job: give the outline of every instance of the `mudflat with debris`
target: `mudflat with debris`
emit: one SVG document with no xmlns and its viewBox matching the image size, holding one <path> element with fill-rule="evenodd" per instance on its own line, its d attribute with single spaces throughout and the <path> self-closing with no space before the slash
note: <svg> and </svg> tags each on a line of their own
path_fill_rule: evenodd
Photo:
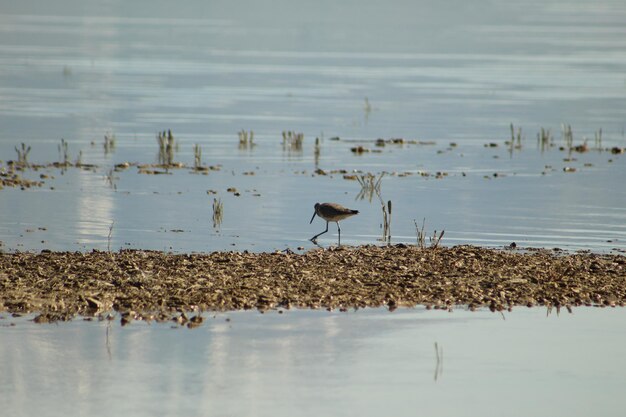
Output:
<svg viewBox="0 0 626 417">
<path fill-rule="evenodd" d="M 116 311 L 123 317 L 166 320 L 183 311 L 196 311 L 287 308 L 291 307 L 341 309 L 387 306 L 390 310 L 402 306 L 424 305 L 428 307 L 449 309 L 461 305 L 499 310 L 520 306 L 542 305 L 569 308 L 580 305 L 623 306 L 626 301 L 626 256 L 620 254 L 566 253 L 544 249 L 519 251 L 464 246 L 431 248 L 397 245 L 348 247 L 312 250 L 303 254 L 278 252 L 274 253 L 219 252 L 203 254 L 174 254 L 154 251 L 126 250 L 118 252 L 56 252 L 0 254 L 0 310 L 12 313 L 40 312 L 39 321 L 67 320 L 78 314 L 90 316 Z"/>
</svg>

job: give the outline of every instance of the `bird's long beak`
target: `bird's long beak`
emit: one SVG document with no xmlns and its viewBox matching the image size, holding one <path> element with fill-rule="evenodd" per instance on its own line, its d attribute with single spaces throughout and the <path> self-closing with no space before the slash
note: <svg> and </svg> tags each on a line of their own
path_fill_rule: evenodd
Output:
<svg viewBox="0 0 626 417">
<path fill-rule="evenodd" d="M 310 224 L 311 224 L 316 214 L 315 210 L 314 213 L 311 219 Z"/>
</svg>

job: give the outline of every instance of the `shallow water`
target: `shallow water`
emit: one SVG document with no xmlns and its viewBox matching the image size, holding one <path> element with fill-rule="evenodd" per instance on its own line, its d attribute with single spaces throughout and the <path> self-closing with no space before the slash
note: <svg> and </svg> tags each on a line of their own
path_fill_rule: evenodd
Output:
<svg viewBox="0 0 626 417">
<path fill-rule="evenodd" d="M 382 234 L 380 200 L 355 200 L 361 186 L 338 176 L 311 176 L 315 169 L 370 172 L 429 173 L 433 175 L 385 176 L 380 198 L 393 201 L 392 242 L 415 242 L 415 223 L 426 219 L 426 232 L 445 229 L 443 244 L 469 243 L 496 246 L 509 244 L 603 251 L 626 247 L 626 165 L 623 157 L 597 150 L 570 155 L 555 148 L 542 152 L 535 138 L 541 127 L 551 130 L 557 147 L 562 145 L 561 123 L 571 124 L 575 143 L 595 147 L 594 135 L 602 128 L 602 148 L 626 146 L 623 116 L 626 112 L 626 8 L 621 1 L 484 2 L 443 4 L 398 1 L 381 5 L 376 2 L 271 3 L 187 2 L 185 7 L 172 9 L 171 2 L 110 2 L 94 4 L 64 0 L 53 5 L 43 2 L 4 4 L 0 16 L 0 161 L 16 159 L 14 148 L 22 142 L 32 145 L 29 162 L 48 163 L 62 159 L 57 149 L 61 138 L 67 139 L 72 162 L 82 150 L 82 162 L 99 165 L 94 172 L 72 168 L 64 173 L 57 169 L 21 173 L 28 179 L 51 174 L 42 188 L 0 190 L 0 250 L 76 250 L 135 248 L 180 251 L 310 249 L 308 239 L 325 228 L 321 220 L 308 225 L 315 201 L 334 201 L 362 211 L 343 225 L 342 244 L 377 243 Z M 139 175 L 134 167 L 105 179 L 113 165 L 121 162 L 156 163 L 156 132 L 171 128 L 180 144 L 174 160 L 193 166 L 193 143 L 202 145 L 204 165 L 221 165 L 221 170 L 200 176 L 178 169 L 171 175 Z M 360 145 L 376 150 L 373 141 L 380 137 L 434 141 L 433 145 L 388 145 L 379 153 L 353 154 L 349 148 Z M 305 133 L 303 150 L 286 151 L 280 143 L 283 129 Z M 522 150 L 508 151 L 509 123 L 522 127 Z M 238 130 L 254 130 L 256 148 L 238 149 Z M 213 228 L 212 205 L 215 196 L 224 204 L 223 222 Z M 104 152 L 104 133 L 116 135 L 116 149 Z M 324 246 L 337 243 L 335 227 L 318 241 Z M 314 137 L 322 138 L 318 159 L 315 155 Z M 235 186 L 241 197 L 225 191 Z M 448 175 L 435 180 L 437 171 Z"/>
<path fill-rule="evenodd" d="M 621 0 L 577 0 L 496 2 L 352 1 L 188 1 L 181 5 L 168 1 L 63 1 L 3 2 L 0 11 L 0 172 L 22 142 L 32 146 L 29 162 L 45 164 L 63 159 L 57 148 L 62 137 L 68 141 L 71 162 L 82 152 L 82 163 L 97 164 L 95 170 L 49 168 L 19 173 L 30 180 L 48 175 L 42 188 L 0 190 L 0 251 L 140 248 L 179 251 L 310 249 L 308 238 L 324 229 L 323 221 L 308 223 L 316 201 L 335 201 L 361 212 L 342 224 L 342 244 L 380 243 L 382 214 L 379 198 L 359 200 L 360 185 L 339 175 L 312 175 L 316 169 L 388 173 L 382 180 L 381 200 L 392 200 L 391 242 L 416 242 L 415 221 L 429 233 L 445 229 L 443 244 L 509 245 L 588 249 L 599 252 L 626 249 L 626 159 L 605 149 L 625 146 L 626 96 L 626 4 Z M 136 322 L 122 329 L 118 324 L 74 322 L 39 326 L 2 314 L 0 333 L 0 409 L 10 416 L 125 415 L 503 415 L 617 415 L 624 385 L 623 310 L 577 308 L 573 314 L 548 315 L 542 309 L 517 309 L 507 314 L 426 311 L 421 309 L 395 311 L 363 310 L 343 314 L 311 311 L 275 313 L 237 312 L 218 315 L 192 331 Z M 221 167 L 202 176 L 181 168 L 170 175 L 139 175 L 135 166 L 106 178 L 116 163 L 157 163 L 156 133 L 171 128 L 180 145 L 173 160 L 193 166 L 193 144 L 202 145 L 202 163 Z M 589 153 L 564 152 L 561 124 L 571 124 L 576 146 L 588 139 Z M 284 149 L 281 135 L 286 129 L 305 133 L 302 150 Z M 522 128 L 521 149 L 508 150 L 509 123 Z M 555 147 L 542 150 L 535 138 L 542 127 L 552 131 Z M 375 147 L 376 138 L 399 138 L 430 143 Z M 237 131 L 254 130 L 256 147 L 239 149 Z M 213 198 L 224 204 L 223 222 L 213 226 Z M 323 247 L 336 243 L 336 228 L 318 240 Z M 104 134 L 116 135 L 116 148 L 104 151 Z M 359 145 L 382 152 L 356 155 L 349 149 Z M 434 343 L 443 349 L 438 368 Z M 601 149 L 593 140 L 602 128 Z M 234 186 L 242 195 L 226 192 Z"/>
<path fill-rule="evenodd" d="M 244 415 L 273 416 L 302 415 L 373 416 L 391 412 L 395 415 L 503 415 L 619 415 L 626 362 L 623 354 L 625 317 L 621 309 L 577 308 L 573 313 L 547 314 L 545 309 L 519 308 L 503 316 L 486 311 L 429 311 L 421 309 L 399 309 L 392 313 L 378 309 L 344 313 L 320 311 L 287 311 L 279 313 L 237 312 L 208 316 L 204 325 L 194 330 L 135 322 L 123 328 L 116 322 L 87 323 L 76 321 L 54 325 L 34 325 L 23 319 L 4 318 L 0 324 L 18 323 L 1 329 L 0 360 L 0 405 L 8 416 L 118 415 Z M 434 343 L 441 350 L 438 362 Z"/>
</svg>

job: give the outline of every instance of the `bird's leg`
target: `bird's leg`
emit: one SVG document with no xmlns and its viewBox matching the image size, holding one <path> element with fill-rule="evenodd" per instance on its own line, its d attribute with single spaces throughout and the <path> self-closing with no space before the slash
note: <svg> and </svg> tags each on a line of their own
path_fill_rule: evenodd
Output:
<svg viewBox="0 0 626 417">
<path fill-rule="evenodd" d="M 340 222 L 336 222 L 338 229 L 338 246 L 341 246 L 341 231 L 339 223 Z"/>
<path fill-rule="evenodd" d="M 311 241 L 315 242 L 316 238 L 323 234 L 327 232 L 328 232 L 328 220 L 326 223 L 326 229 L 322 232 L 316 235 L 310 239 Z"/>
</svg>

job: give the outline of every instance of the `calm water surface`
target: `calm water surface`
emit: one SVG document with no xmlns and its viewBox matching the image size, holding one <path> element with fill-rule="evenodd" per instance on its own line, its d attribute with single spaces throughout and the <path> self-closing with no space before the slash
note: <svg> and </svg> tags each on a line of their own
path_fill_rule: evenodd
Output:
<svg viewBox="0 0 626 417">
<path fill-rule="evenodd" d="M 288 311 L 281 313 L 238 312 L 208 316 L 205 325 L 193 330 L 136 322 L 123 328 L 118 324 L 73 322 L 56 325 L 35 325 L 23 319 L 4 318 L 0 324 L 18 323 L 13 327 L 0 328 L 0 406 L 10 416 L 126 415 L 143 416 L 230 416 L 249 415 L 264 416 L 323 415 L 348 416 L 411 415 L 455 416 L 546 415 L 579 416 L 620 414 L 626 364 L 623 353 L 625 317 L 621 309 L 577 308 L 573 314 L 547 315 L 545 309 L 517 309 L 503 316 L 485 311 L 429 311 L 420 308 L 394 311 L 372 310 L 344 313 L 320 311 Z M 440 350 L 439 363 L 434 343 Z"/>
<path fill-rule="evenodd" d="M 42 173 L 49 176 L 41 188 L 0 190 L 0 248 L 6 250 L 77 250 L 135 248 L 179 251 L 309 249 L 308 238 L 324 229 L 321 221 L 308 225 L 315 201 L 335 201 L 362 211 L 344 224 L 343 244 L 376 243 L 381 235 L 382 213 L 379 200 L 355 200 L 361 188 L 357 182 L 343 179 L 343 174 L 313 176 L 315 169 L 413 174 L 408 176 L 388 175 L 382 180 L 381 199 L 393 202 L 391 231 L 395 242 L 415 242 L 415 223 L 426 219 L 426 231 L 446 229 L 443 244 L 523 245 L 606 251 L 624 249 L 626 240 L 626 167 L 624 157 L 595 149 L 595 135 L 602 129 L 602 148 L 625 147 L 624 120 L 626 109 L 626 6 L 623 1 L 475 2 L 328 2 L 186 2 L 185 7 L 173 7 L 170 1 L 2 2 L 0 17 L 0 170 L 7 170 L 6 162 L 17 157 L 14 147 L 23 142 L 31 146 L 30 163 L 50 163 L 61 159 L 57 148 L 62 137 L 69 142 L 70 161 L 82 154 L 82 162 L 98 165 L 93 171 L 48 169 L 22 172 L 23 177 L 39 180 Z M 198 176 L 184 169 L 157 176 L 138 174 L 135 166 L 106 178 L 112 167 L 120 162 L 156 163 L 156 132 L 172 128 L 179 144 L 174 160 L 193 166 L 193 144 L 202 146 L 203 164 L 221 166 L 221 170 Z M 349 148 L 360 145 L 375 150 L 374 139 L 396 137 L 433 142 L 429 145 L 385 146 L 380 153 L 353 154 Z M 591 151 L 581 154 L 560 151 L 562 122 L 572 126 L 575 145 L 587 140 Z M 280 143 L 283 129 L 305 133 L 302 150 L 285 150 Z M 522 147 L 510 153 L 504 142 L 510 137 L 509 123 L 522 127 Z M 541 127 L 551 130 L 556 146 L 542 152 L 535 138 Z M 254 130 L 256 147 L 239 150 L 238 130 Z M 224 206 L 223 223 L 213 226 L 212 199 L 219 198 Z M 105 153 L 103 144 L 105 133 L 116 135 L 116 148 Z M 320 241 L 324 247 L 337 241 L 333 224 Z M 226 191 L 232 186 L 242 194 L 238 197 Z M 316 156 L 314 138 L 322 139 Z"/>
<path fill-rule="evenodd" d="M 21 142 L 31 146 L 30 163 L 46 164 L 63 159 L 57 148 L 62 138 L 69 143 L 69 159 L 97 165 L 93 170 L 49 168 L 19 172 L 25 178 L 44 181 L 42 188 L 0 190 L 0 251 L 140 248 L 179 251 L 311 249 L 310 237 L 324 229 L 323 221 L 308 224 L 315 201 L 335 201 L 361 211 L 343 224 L 342 244 L 379 243 L 382 215 L 379 197 L 359 199 L 360 185 L 339 172 L 388 173 L 381 181 L 380 199 L 392 202 L 392 242 L 415 242 L 415 221 L 430 232 L 445 229 L 443 244 L 517 245 L 610 251 L 626 249 L 626 159 L 605 149 L 626 146 L 626 4 L 622 0 L 490 1 L 208 1 L 12 1 L 0 0 L 0 173 L 6 172 Z M 140 415 L 286 415 L 619 415 L 624 381 L 624 315 L 621 309 L 575 309 L 574 314 L 546 315 L 543 309 L 518 309 L 504 317 L 487 312 L 433 312 L 417 309 L 396 311 L 362 310 L 345 314 L 304 311 L 220 314 L 194 331 L 137 323 L 123 329 L 117 324 L 75 322 L 39 326 L 5 315 L 0 321 L 0 410 L 11 416 Z M 179 144 L 173 160 L 193 166 L 193 144 L 202 146 L 202 163 L 221 167 L 202 176 L 181 168 L 168 175 L 139 175 L 136 167 L 110 174 L 115 163 L 157 163 L 156 132 L 171 128 Z M 563 152 L 562 123 L 572 126 L 575 146 L 588 142 L 588 153 Z M 284 149 L 281 136 L 286 129 L 304 133 L 303 149 Z M 520 149 L 508 150 L 509 123 L 522 128 Z M 256 147 L 239 149 L 237 131 L 254 130 Z M 425 143 L 375 147 L 376 138 L 404 138 Z M 542 150 L 535 139 L 541 128 L 550 129 L 555 146 Z M 213 225 L 213 198 L 223 202 L 223 222 Z M 337 242 L 334 227 L 318 241 L 324 247 Z M 104 134 L 116 135 L 115 148 L 104 152 Z M 356 155 L 349 149 L 358 145 L 377 151 Z M 434 344 L 442 348 L 438 364 Z M 602 128 L 601 145 L 594 139 Z"/>
<path fill-rule="evenodd" d="M 379 197 L 359 199 L 360 185 L 339 172 L 386 174 L 381 182 L 380 199 L 392 202 L 392 242 L 415 242 L 415 221 L 430 232 L 445 229 L 443 244 L 517 245 L 610 251 L 626 249 L 626 159 L 605 149 L 626 146 L 626 4 L 622 0 L 492 1 L 210 1 L 13 1 L 0 0 L 0 173 L 6 172 L 21 142 L 31 146 L 30 163 L 48 164 L 62 159 L 58 149 L 62 137 L 68 142 L 69 159 L 97 165 L 93 170 L 49 168 L 19 172 L 25 178 L 44 181 L 42 188 L 0 190 L 0 251 L 140 248 L 179 251 L 310 249 L 308 238 L 324 229 L 323 221 L 308 224 L 315 201 L 335 201 L 361 212 L 343 224 L 343 244 L 379 243 L 382 215 Z M 220 314 L 195 331 L 138 323 L 122 329 L 118 324 L 74 322 L 39 326 L 5 315 L 0 321 L 0 410 L 11 416 L 128 415 L 273 415 L 604 415 L 619 415 L 624 382 L 624 315 L 621 309 L 576 309 L 573 314 L 545 315 L 545 309 L 519 309 L 504 317 L 487 312 L 429 312 L 419 309 L 394 311 L 364 310 L 344 314 L 306 311 Z M 173 160 L 193 166 L 193 144 L 202 146 L 202 163 L 221 167 L 202 176 L 181 168 L 168 175 L 139 175 L 136 167 L 110 174 L 115 163 L 157 163 L 156 132 L 171 128 L 179 144 Z M 588 153 L 564 152 L 561 124 L 571 124 L 575 146 L 588 142 Z M 284 149 L 281 136 L 285 129 L 305 133 L 302 149 Z M 509 123 L 522 128 L 520 149 L 508 150 Z M 254 130 L 256 147 L 239 149 L 237 131 Z M 404 138 L 425 143 L 375 147 L 376 138 Z M 542 150 L 535 139 L 541 128 L 550 129 L 555 146 Z M 223 202 L 223 222 L 213 225 L 213 198 Z M 334 225 L 318 242 L 324 247 L 336 243 Z M 104 134 L 115 135 L 116 147 L 104 152 Z M 358 145 L 377 151 L 356 155 L 349 149 Z M 438 364 L 434 344 L 442 348 Z M 602 128 L 602 143 L 594 141 Z"/>
</svg>

